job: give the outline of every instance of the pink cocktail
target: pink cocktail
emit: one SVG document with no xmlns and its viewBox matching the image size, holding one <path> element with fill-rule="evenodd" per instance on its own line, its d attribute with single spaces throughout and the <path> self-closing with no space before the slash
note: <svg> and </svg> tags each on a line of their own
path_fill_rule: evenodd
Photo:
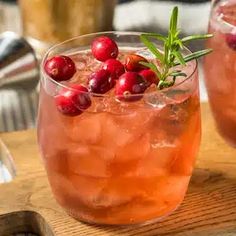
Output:
<svg viewBox="0 0 236 236">
<path fill-rule="evenodd" d="M 236 146 L 236 0 L 229 0 L 227 1 L 216 1 L 212 9 L 209 27 L 209 32 L 214 34 L 214 37 L 208 40 L 207 46 L 213 48 L 213 53 L 206 57 L 204 61 L 205 76 L 205 80 L 208 92 L 209 100 L 211 106 L 218 130 L 225 139 L 227 141 L 234 146 Z"/>
<path fill-rule="evenodd" d="M 42 68 L 42 74 L 39 110 L 38 137 L 40 148 L 52 190 L 57 201 L 71 216 L 83 221 L 102 224 L 132 224 L 155 220 L 167 215 L 176 209 L 183 200 L 186 193 L 199 145 L 201 132 L 197 65 L 196 61 L 188 62 L 186 66 L 178 66 L 186 73 L 187 77 L 179 77 L 177 83 L 173 86 L 159 91 L 151 86 L 143 94 L 133 95 L 128 100 L 115 96 L 113 89 L 102 95 L 90 93 L 91 101 L 91 106 L 76 116 L 68 116 L 59 111 L 55 102 L 55 97 L 64 89 L 72 90 L 69 85 L 77 83 L 86 84 L 87 77 L 102 65 L 92 57 L 90 46 L 94 38 L 104 35 L 114 39 L 118 45 L 119 51 L 118 59 L 123 63 L 126 55 L 131 53 L 144 56 L 147 60 L 158 63 L 140 41 L 138 33 L 105 33 L 83 36 L 66 42 L 51 49 L 44 59 L 43 66 L 47 59 L 58 54 L 68 55 L 75 63 L 77 71 L 69 81 L 59 83 L 48 77 Z M 189 54 L 188 49 L 183 52 Z"/>
</svg>

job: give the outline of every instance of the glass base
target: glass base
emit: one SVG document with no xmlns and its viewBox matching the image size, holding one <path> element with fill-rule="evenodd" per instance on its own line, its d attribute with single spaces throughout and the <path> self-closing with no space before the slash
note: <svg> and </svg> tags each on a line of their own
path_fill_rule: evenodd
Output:
<svg viewBox="0 0 236 236">
<path fill-rule="evenodd" d="M 65 210 L 66 213 L 70 216 L 76 220 L 86 224 L 92 225 L 109 226 L 118 226 L 122 227 L 133 226 L 143 226 L 155 223 L 160 221 L 164 219 L 170 215 L 177 210 L 180 206 L 182 202 L 176 206 L 176 207 L 169 211 L 165 214 L 156 218 L 148 219 L 144 221 L 140 222 L 119 223 L 115 224 L 108 223 L 102 222 L 98 222 L 87 219 L 85 217 L 81 217 L 77 215 L 79 214 L 74 213 L 71 211 Z"/>
</svg>

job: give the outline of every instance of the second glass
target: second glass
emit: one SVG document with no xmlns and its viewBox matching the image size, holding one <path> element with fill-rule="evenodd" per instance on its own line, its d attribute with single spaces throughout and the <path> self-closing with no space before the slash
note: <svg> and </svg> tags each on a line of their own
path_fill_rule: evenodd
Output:
<svg viewBox="0 0 236 236">
<path fill-rule="evenodd" d="M 212 48 L 213 52 L 204 59 L 205 79 L 207 89 L 209 98 L 209 102 L 216 122 L 217 127 L 220 133 L 227 142 L 236 147 L 236 0 L 230 0 L 228 1 L 215 1 L 212 7 L 212 11 L 209 26 L 209 32 L 214 34 L 214 37 L 208 40 L 207 47 Z"/>
</svg>

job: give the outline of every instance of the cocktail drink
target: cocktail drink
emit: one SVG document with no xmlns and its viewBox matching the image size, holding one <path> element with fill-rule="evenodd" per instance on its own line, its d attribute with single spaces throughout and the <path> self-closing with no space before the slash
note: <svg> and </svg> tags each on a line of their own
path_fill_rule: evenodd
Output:
<svg viewBox="0 0 236 236">
<path fill-rule="evenodd" d="M 192 172 L 201 134 L 199 96 L 197 66 L 196 60 L 187 60 L 191 54 L 189 50 L 182 48 L 180 57 L 186 59 L 186 64 L 181 65 L 172 55 L 169 59 L 165 55 L 171 55 L 170 47 L 165 46 L 165 54 L 163 50 L 163 46 L 149 35 L 142 34 L 140 41 L 140 33 L 107 32 L 81 36 L 56 46 L 49 51 L 43 60 L 39 110 L 38 137 L 40 148 L 51 187 L 57 201 L 66 211 L 70 215 L 77 219 L 88 222 L 103 224 L 133 224 L 156 220 L 168 214 L 177 208 L 184 198 Z M 150 45 L 155 46 L 155 53 L 159 55 L 159 59 L 151 53 Z M 171 33 L 174 39 L 176 32 L 174 27 Z M 173 65 L 175 64 L 169 71 L 167 67 Z"/>
<path fill-rule="evenodd" d="M 230 0 L 228 1 L 216 1 L 212 9 L 209 27 L 209 32 L 213 33 L 214 37 L 208 40 L 207 45 L 213 49 L 213 53 L 205 58 L 204 64 L 205 74 L 205 80 L 208 92 L 209 100 L 211 106 L 218 130 L 225 140 L 229 142 L 231 145 L 236 146 L 236 0 Z"/>
</svg>

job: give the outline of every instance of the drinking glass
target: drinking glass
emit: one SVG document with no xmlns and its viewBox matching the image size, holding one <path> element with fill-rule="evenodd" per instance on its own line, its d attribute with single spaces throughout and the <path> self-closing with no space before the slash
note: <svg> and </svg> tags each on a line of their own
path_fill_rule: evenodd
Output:
<svg viewBox="0 0 236 236">
<path fill-rule="evenodd" d="M 66 116 L 58 111 L 55 104 L 54 98 L 61 89 L 72 89 L 65 83 L 59 83 L 54 81 L 45 74 L 44 67 L 45 61 L 55 55 L 61 54 L 69 56 L 75 61 L 78 70 L 72 81 L 85 79 L 100 66 L 99 62 L 91 57 L 90 46 L 95 38 L 102 35 L 108 36 L 116 41 L 121 55 L 119 59 L 123 62 L 123 55 L 134 51 L 148 57 L 150 54 L 140 41 L 140 33 L 107 32 L 87 35 L 72 39 L 56 46 L 49 50 L 43 60 L 41 68 L 41 83 L 38 124 L 38 141 L 52 191 L 59 205 L 63 207 L 68 214 L 79 220 L 92 223 L 118 225 L 137 224 L 157 220 L 169 214 L 177 208 L 183 200 L 189 183 L 200 141 L 201 131 L 197 61 L 191 61 L 183 69 L 188 76 L 170 88 L 159 90 L 150 88 L 138 101 L 126 102 L 121 99 L 117 100 L 113 92 L 104 95 L 88 94 L 92 101 L 92 106 L 80 115 L 74 117 Z M 190 54 L 189 50 L 184 49 L 183 54 Z M 160 45 L 155 45 L 161 49 Z"/>
<path fill-rule="evenodd" d="M 29 41 L 39 54 L 43 54 L 49 47 L 56 43 L 58 43 L 73 37 L 94 32 L 109 30 L 112 30 L 113 18 L 114 11 L 117 0 L 44 0 L 19 0 L 20 10 L 21 10 L 23 34 Z"/>
<path fill-rule="evenodd" d="M 205 81 L 208 93 L 209 101 L 215 120 L 219 132 L 226 141 L 235 147 L 236 145 L 236 0 L 229 0 L 227 1 L 215 1 L 212 8 L 209 25 L 209 32 L 215 36 L 207 41 L 207 47 L 211 48 L 215 51 L 206 57 L 204 61 Z"/>
</svg>

